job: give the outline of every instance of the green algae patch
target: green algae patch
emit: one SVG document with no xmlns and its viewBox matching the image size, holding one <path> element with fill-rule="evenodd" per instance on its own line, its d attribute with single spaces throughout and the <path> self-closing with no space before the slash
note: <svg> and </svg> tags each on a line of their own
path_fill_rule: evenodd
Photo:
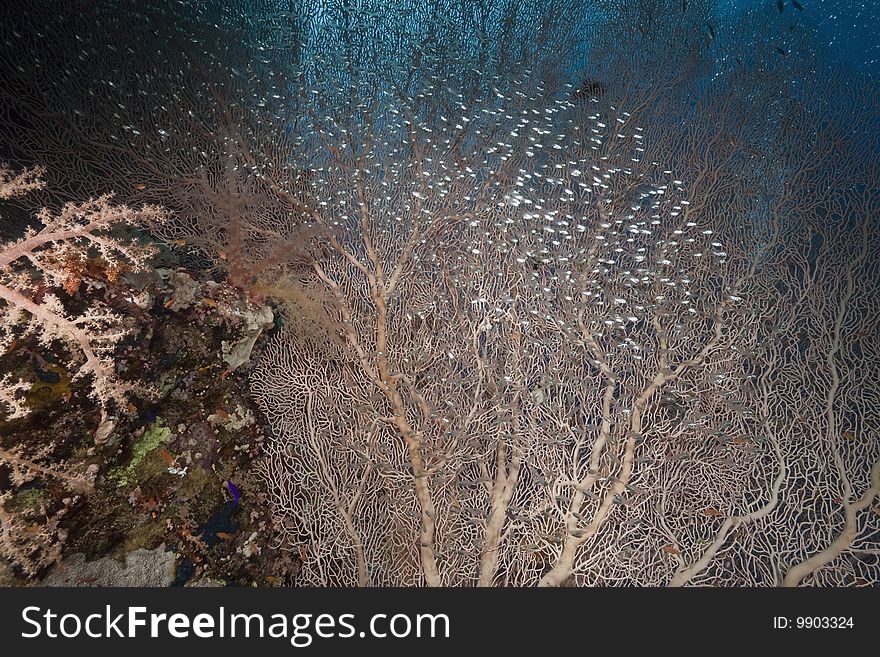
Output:
<svg viewBox="0 0 880 657">
<path fill-rule="evenodd" d="M 132 456 L 127 466 L 112 469 L 108 474 L 109 478 L 117 483 L 118 487 L 127 487 L 132 483 L 135 470 L 145 457 L 166 442 L 171 435 L 171 429 L 166 426 L 161 418 L 157 417 L 155 421 L 145 430 L 143 434 L 134 444 L 132 448 Z"/>
</svg>

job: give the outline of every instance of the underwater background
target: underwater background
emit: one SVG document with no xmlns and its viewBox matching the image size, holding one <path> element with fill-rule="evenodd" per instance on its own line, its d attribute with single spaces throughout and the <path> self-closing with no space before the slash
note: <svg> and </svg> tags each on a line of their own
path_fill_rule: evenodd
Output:
<svg viewBox="0 0 880 657">
<path fill-rule="evenodd" d="M 511 586 L 877 586 L 880 581 L 880 256 L 880 5 L 826 0 L 420 0 L 50 1 L 2 3 L 0 29 L 0 582 L 8 585 Z"/>
</svg>

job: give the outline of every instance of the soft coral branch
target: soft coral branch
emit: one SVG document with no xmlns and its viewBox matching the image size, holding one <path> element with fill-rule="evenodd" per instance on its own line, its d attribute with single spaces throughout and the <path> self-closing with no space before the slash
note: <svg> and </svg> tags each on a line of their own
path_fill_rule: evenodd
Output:
<svg viewBox="0 0 880 657">
<path fill-rule="evenodd" d="M 127 332 L 122 326 L 122 318 L 108 308 L 92 304 L 76 315 L 68 311 L 53 291 L 62 288 L 70 290 L 71 275 L 79 275 L 77 264 L 97 257 L 110 269 L 117 270 L 124 266 L 134 270 L 142 270 L 154 250 L 134 243 L 127 243 L 109 234 L 108 230 L 119 224 L 133 226 L 162 223 L 166 215 L 159 207 L 149 206 L 136 210 L 123 205 L 113 205 L 108 194 L 81 204 L 67 203 L 56 215 L 44 208 L 37 215 L 42 225 L 40 231 L 30 227 L 22 238 L 0 245 L 0 341 L 0 349 L 7 348 L 17 334 L 32 333 L 45 346 L 58 339 L 82 357 L 73 378 L 92 377 L 91 394 L 99 402 L 105 420 L 111 403 L 120 403 L 133 388 L 119 380 L 115 372 L 114 349 Z M 40 169 L 33 169 L 14 176 L 5 165 L 0 165 L 0 200 L 41 186 Z M 0 380 L 0 400 L 9 410 L 12 417 L 20 417 L 27 412 L 17 395 L 26 385 L 7 376 Z"/>
</svg>

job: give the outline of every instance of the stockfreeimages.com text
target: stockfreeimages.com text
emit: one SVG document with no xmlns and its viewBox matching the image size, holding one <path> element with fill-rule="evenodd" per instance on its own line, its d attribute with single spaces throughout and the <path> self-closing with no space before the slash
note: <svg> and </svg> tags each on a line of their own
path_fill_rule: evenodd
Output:
<svg viewBox="0 0 880 657">
<path fill-rule="evenodd" d="M 175 638 L 197 637 L 202 638 L 287 638 L 294 647 L 307 647 L 317 638 L 403 638 L 407 637 L 428 638 L 450 638 L 450 622 L 447 614 L 374 614 L 358 631 L 355 614 L 320 614 L 300 613 L 292 615 L 252 613 L 228 613 L 223 606 L 213 613 L 184 614 L 147 613 L 147 608 L 142 606 L 127 607 L 123 612 L 115 612 L 107 604 L 103 612 L 85 615 L 73 613 L 60 614 L 37 606 L 27 606 L 22 611 L 22 618 L 28 628 L 20 634 L 24 638 L 73 638 L 83 636 L 93 638 L 128 638 L 169 636 Z"/>
</svg>

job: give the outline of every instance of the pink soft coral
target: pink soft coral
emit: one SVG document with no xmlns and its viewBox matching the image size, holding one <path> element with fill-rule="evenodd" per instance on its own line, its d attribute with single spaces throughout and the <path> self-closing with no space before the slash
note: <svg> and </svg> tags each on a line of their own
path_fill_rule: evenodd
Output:
<svg viewBox="0 0 880 657">
<path fill-rule="evenodd" d="M 0 244 L 0 353 L 8 349 L 16 336 L 34 335 L 46 346 L 55 340 L 63 341 L 78 357 L 73 378 L 91 377 L 91 395 L 100 405 L 103 414 L 102 433 L 106 434 L 110 407 L 124 400 L 133 387 L 119 380 L 115 373 L 114 352 L 116 345 L 128 333 L 122 326 L 122 318 L 107 307 L 93 303 L 75 315 L 64 307 L 56 293 L 60 288 L 72 292 L 86 261 L 99 258 L 109 272 L 126 269 L 141 270 L 154 250 L 149 247 L 123 241 L 107 231 L 118 224 L 138 225 L 162 223 L 165 215 L 160 207 L 145 206 L 137 210 L 111 203 L 111 197 L 106 195 L 80 204 L 68 203 L 56 214 L 45 208 L 36 215 L 43 227 L 27 229 L 21 238 Z M 43 187 L 41 168 L 30 169 L 16 175 L 5 165 L 0 164 L 0 200 Z M 0 377 L 0 406 L 5 406 L 8 418 L 21 417 L 28 412 L 19 395 L 29 385 L 8 375 Z"/>
</svg>

